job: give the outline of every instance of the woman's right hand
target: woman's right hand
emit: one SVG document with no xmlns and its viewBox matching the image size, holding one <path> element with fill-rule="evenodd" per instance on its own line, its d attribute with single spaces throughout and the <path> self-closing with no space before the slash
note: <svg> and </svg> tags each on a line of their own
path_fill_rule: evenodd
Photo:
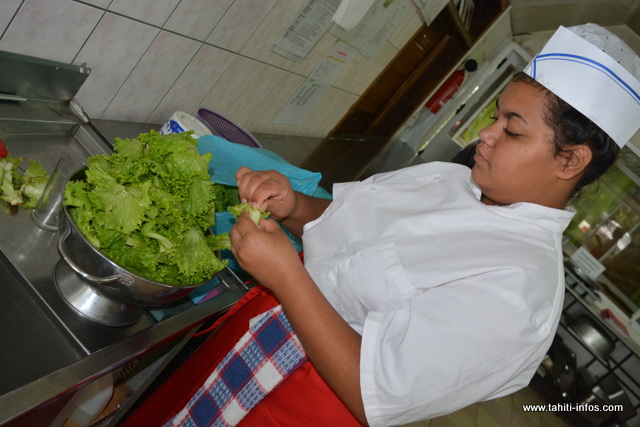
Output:
<svg viewBox="0 0 640 427">
<path fill-rule="evenodd" d="M 240 199 L 250 203 L 255 207 L 263 211 L 269 212 L 271 217 L 278 220 L 284 220 L 295 210 L 296 204 L 296 194 L 289 181 L 285 176 L 274 170 L 260 171 L 255 171 L 243 166 L 236 173 L 236 179 L 238 187 Z"/>
</svg>

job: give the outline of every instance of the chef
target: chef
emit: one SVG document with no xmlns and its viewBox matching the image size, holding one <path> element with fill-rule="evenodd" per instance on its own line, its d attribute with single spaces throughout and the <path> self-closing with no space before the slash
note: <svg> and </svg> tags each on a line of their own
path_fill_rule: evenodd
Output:
<svg viewBox="0 0 640 427">
<path fill-rule="evenodd" d="M 619 150 L 639 128 L 640 114 L 638 57 L 614 35 L 594 24 L 559 29 L 523 72 L 515 76 L 496 102 L 494 123 L 480 132 L 473 170 L 453 163 L 430 163 L 377 175 L 360 182 L 338 184 L 333 187 L 333 200 L 318 199 L 293 191 L 286 178 L 274 171 L 238 170 L 237 177 L 240 196 L 256 207 L 270 212 L 272 218 L 255 223 L 244 213 L 230 233 L 233 252 L 240 265 L 260 283 L 224 319 L 203 345 L 130 420 L 155 419 L 160 423 L 210 425 L 395 425 L 441 416 L 476 402 L 504 396 L 527 385 L 553 340 L 563 305 L 562 233 L 574 214 L 566 206 L 582 187 L 597 179 L 615 160 Z M 300 257 L 275 220 L 302 239 L 304 256 Z"/>
</svg>

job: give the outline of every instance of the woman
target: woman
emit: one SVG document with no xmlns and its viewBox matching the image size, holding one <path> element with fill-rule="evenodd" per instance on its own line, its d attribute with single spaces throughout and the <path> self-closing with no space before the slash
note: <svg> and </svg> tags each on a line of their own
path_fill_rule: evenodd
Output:
<svg viewBox="0 0 640 427">
<path fill-rule="evenodd" d="M 495 123 L 482 131 L 471 175 L 481 193 L 470 184 L 466 167 L 446 164 L 420 166 L 376 177 L 343 190 L 338 186 L 333 204 L 291 192 L 285 178 L 270 172 L 238 171 L 240 195 L 265 208 L 289 230 L 303 231 L 304 266 L 286 243 L 286 237 L 274 222 L 263 221 L 258 228 L 244 215 L 231 233 L 234 254 L 244 269 L 276 295 L 315 368 L 360 421 L 408 422 L 401 413 L 388 420 L 385 413 L 365 413 L 363 395 L 380 408 L 394 399 L 400 413 L 415 410 L 435 417 L 476 400 L 498 397 L 526 385 L 551 342 L 562 306 L 561 233 L 573 215 L 564 209 L 592 156 L 586 144 L 564 147 L 559 155 L 553 151 L 555 134 L 545 115 L 551 94 L 530 78 L 519 76 L 507 86 L 496 107 Z M 426 400 L 407 405 L 407 396 L 426 396 L 434 394 L 428 406 Z M 420 373 L 417 368 L 401 372 L 401 365 L 417 367 L 423 359 L 433 358 Z M 343 281 L 350 284 L 348 300 L 343 301 Z M 381 389 L 385 392 L 384 401 L 376 402 Z M 374 293 L 382 293 L 382 300 L 371 300 Z M 320 223 L 310 222 L 326 213 Z M 442 214 L 433 214 L 434 207 L 442 209 Z M 528 224 L 532 219 L 545 224 Z M 318 238 L 329 245 L 316 244 Z M 486 382 L 499 389 L 486 388 Z"/>
<path fill-rule="evenodd" d="M 261 284 L 249 302 L 238 306 L 189 363 L 207 371 L 199 377 L 186 367 L 160 393 L 166 403 L 180 382 L 194 384 L 182 390 L 175 409 L 165 411 L 172 423 L 228 421 L 245 425 L 397 425 L 442 415 L 478 401 L 504 396 L 527 385 L 551 343 L 561 313 L 564 291 L 561 234 L 573 215 L 565 206 L 581 187 L 596 179 L 615 161 L 617 150 L 637 128 L 618 133 L 611 118 L 601 119 L 577 111 L 571 94 L 558 95 L 548 89 L 554 82 L 545 71 L 546 63 L 515 76 L 498 99 L 493 124 L 481 131 L 473 169 L 454 164 L 432 163 L 377 175 L 364 181 L 335 185 L 333 202 L 294 192 L 285 177 L 275 172 L 240 169 L 237 175 L 240 196 L 273 217 L 255 224 L 244 213 L 231 232 L 232 251 L 241 266 Z M 308 360 L 301 363 L 242 413 L 212 417 L 214 395 L 209 384 L 218 377 L 202 365 L 224 366 L 226 350 L 217 353 L 214 348 L 225 340 L 242 341 L 247 327 L 239 325 L 270 310 L 282 309 Z M 274 219 L 303 240 L 304 263 Z M 581 43 L 569 36 L 569 51 Z M 195 397 L 189 404 L 182 394 Z M 630 85 L 640 88 L 636 78 Z"/>
</svg>

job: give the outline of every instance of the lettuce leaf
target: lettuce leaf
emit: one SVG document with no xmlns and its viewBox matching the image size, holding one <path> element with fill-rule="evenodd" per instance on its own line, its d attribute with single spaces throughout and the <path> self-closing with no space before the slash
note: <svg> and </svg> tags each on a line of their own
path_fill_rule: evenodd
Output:
<svg viewBox="0 0 640 427">
<path fill-rule="evenodd" d="M 216 184 L 211 181 L 208 169 L 211 153 L 201 155 L 197 149 L 197 140 L 191 137 L 192 132 L 164 135 L 152 130 L 133 139 L 116 139 L 112 156 L 98 155 L 89 157 L 84 179 L 69 182 L 65 188 L 64 203 L 77 226 L 90 243 L 118 265 L 146 278 L 166 284 L 187 286 L 201 283 L 211 278 L 228 264 L 217 256 L 217 251 L 230 248 L 228 235 L 212 236 L 209 232 L 215 213 Z"/>
<path fill-rule="evenodd" d="M 22 206 L 25 208 L 34 208 L 40 197 L 43 193 L 49 178 L 45 169 L 41 165 L 41 164 L 33 160 L 29 160 L 29 164 L 23 176 L 24 181 L 20 188 L 20 191 L 24 198 L 24 202 Z"/>
<path fill-rule="evenodd" d="M 248 212 L 252 221 L 258 226 L 260 219 L 265 219 L 271 214 L 268 212 L 264 212 L 254 207 L 250 204 L 246 202 L 242 203 L 228 207 L 228 211 L 237 219 L 244 211 Z"/>
<path fill-rule="evenodd" d="M 22 157 L 12 158 L 10 155 L 5 158 L 0 159 L 0 199 L 14 206 L 19 205 L 25 208 L 34 208 L 37 202 L 44 191 L 49 178 L 45 169 L 37 161 L 29 160 L 27 169 L 22 173 L 19 168 L 23 159 Z"/>
</svg>

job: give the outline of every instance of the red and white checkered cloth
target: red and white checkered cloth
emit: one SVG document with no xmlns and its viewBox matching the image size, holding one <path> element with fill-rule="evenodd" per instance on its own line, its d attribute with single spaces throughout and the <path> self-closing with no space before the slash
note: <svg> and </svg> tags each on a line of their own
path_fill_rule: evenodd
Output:
<svg viewBox="0 0 640 427">
<path fill-rule="evenodd" d="M 252 319 L 248 331 L 224 358 L 184 408 L 164 426 L 234 426 L 272 390 L 276 388 L 285 378 L 306 362 L 307 357 L 297 337 L 293 331 L 280 305 Z"/>
</svg>

